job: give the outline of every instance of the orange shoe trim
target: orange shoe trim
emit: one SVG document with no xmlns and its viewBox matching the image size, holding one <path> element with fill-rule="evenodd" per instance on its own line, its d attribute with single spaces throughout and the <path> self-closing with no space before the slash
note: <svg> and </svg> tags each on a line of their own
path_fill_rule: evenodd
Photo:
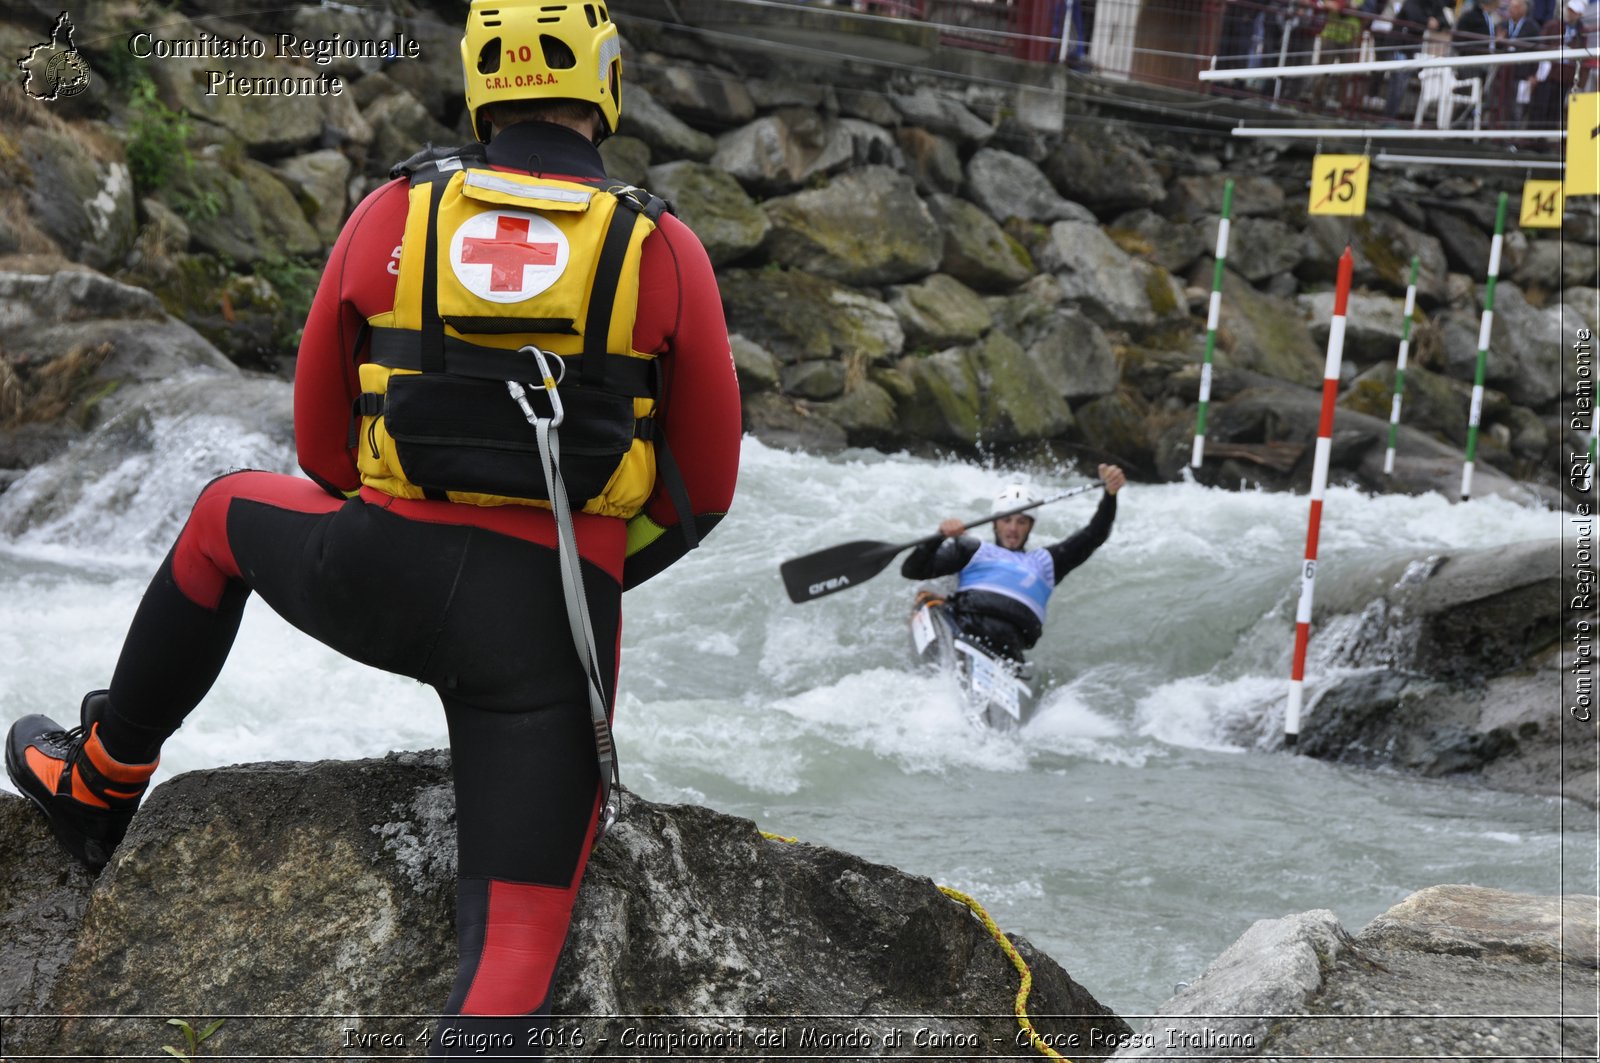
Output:
<svg viewBox="0 0 1600 1063">
<path fill-rule="evenodd" d="M 71 775 L 71 795 L 74 800 L 89 806 L 101 809 L 109 809 L 110 805 L 104 798 L 94 792 L 84 781 L 80 772 L 74 769 Z"/>
<path fill-rule="evenodd" d="M 89 740 L 84 744 L 84 749 L 95 769 L 109 781 L 140 786 L 140 793 L 159 765 L 159 759 L 148 764 L 130 765 L 114 759 L 104 747 L 98 735 L 99 722 L 93 725 Z"/>
<path fill-rule="evenodd" d="M 23 753 L 27 767 L 41 782 L 51 794 L 57 791 L 64 762 L 46 755 L 36 747 L 28 746 Z"/>
</svg>

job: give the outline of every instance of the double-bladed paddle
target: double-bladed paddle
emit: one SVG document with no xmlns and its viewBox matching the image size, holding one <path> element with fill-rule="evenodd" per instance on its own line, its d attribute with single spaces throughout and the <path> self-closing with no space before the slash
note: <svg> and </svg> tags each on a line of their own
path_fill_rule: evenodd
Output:
<svg viewBox="0 0 1600 1063">
<path fill-rule="evenodd" d="M 856 541 L 845 543 L 783 562 L 779 567 L 786 590 L 792 602 L 801 603 L 844 590 L 869 580 L 883 570 L 896 555 L 909 548 L 941 541 L 943 536 L 935 534 L 901 544 L 891 544 L 874 541 Z M 1104 486 L 1103 481 L 1098 480 L 1048 498 L 967 523 L 968 530 Z"/>
</svg>

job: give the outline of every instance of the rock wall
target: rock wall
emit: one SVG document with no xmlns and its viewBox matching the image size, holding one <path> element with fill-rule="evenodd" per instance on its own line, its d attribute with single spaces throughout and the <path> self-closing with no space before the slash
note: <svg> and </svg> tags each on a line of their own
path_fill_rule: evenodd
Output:
<svg viewBox="0 0 1600 1063">
<path fill-rule="evenodd" d="M 602 147 L 612 174 L 666 194 L 703 238 L 720 274 L 751 431 L 775 442 L 822 450 L 850 445 L 1117 460 L 1143 479 L 1179 476 L 1193 429 L 1222 183 L 1235 179 L 1233 234 L 1227 260 L 1204 482 L 1294 487 L 1308 483 L 1335 259 L 1348 241 L 1357 265 L 1333 477 L 1384 490 L 1446 490 L 1464 439 L 1494 198 L 1519 180 L 1385 169 L 1373 179 L 1368 215 L 1352 221 L 1307 217 L 1304 190 L 1310 151 L 1140 123 L 1079 92 L 1061 69 L 1003 67 L 962 79 L 811 55 L 783 60 L 735 34 L 700 35 L 619 6 L 628 90 L 621 131 Z M 239 366 L 291 373 L 299 324 L 339 221 L 417 144 L 465 141 L 454 18 L 402 0 L 360 10 L 311 5 L 286 10 L 268 27 L 206 2 L 187 6 L 191 21 L 163 19 L 157 37 L 249 37 L 281 30 L 364 39 L 400 31 L 419 41 L 419 60 L 336 59 L 324 66 L 275 59 L 239 73 L 340 78 L 344 92 L 296 99 L 211 96 L 196 88 L 206 60 L 130 59 L 123 42 L 150 21 L 137 6 L 98 8 L 80 36 L 96 78 L 83 95 L 45 106 L 0 82 L 0 167 L 10 179 L 0 220 L 0 270 L 29 275 L 90 268 L 147 291 Z M 1573 214 L 1564 233 L 1510 232 L 1497 297 L 1476 490 L 1554 500 L 1579 437 L 1561 411 L 1578 397 L 1566 347 L 1596 305 L 1593 256 L 1560 254 L 1561 240 L 1592 246 L 1594 217 Z M 66 429 L 39 430 L 48 365 L 81 355 L 69 336 L 26 335 L 0 344 L 0 468 L 21 470 L 96 415 L 87 397 L 65 409 Z M 1421 266 L 1406 414 L 1396 474 L 1380 471 L 1409 260 Z M 0 42 L 35 39 L 34 5 L 19 3 L 0 14 Z"/>
</svg>

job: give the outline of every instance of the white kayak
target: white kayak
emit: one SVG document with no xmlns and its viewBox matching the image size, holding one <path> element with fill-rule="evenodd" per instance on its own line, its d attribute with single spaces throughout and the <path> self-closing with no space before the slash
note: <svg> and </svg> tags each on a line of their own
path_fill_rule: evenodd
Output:
<svg viewBox="0 0 1600 1063">
<path fill-rule="evenodd" d="M 965 718 L 978 729 L 1005 732 L 1018 729 L 1034 709 L 1035 699 L 1027 680 L 1031 677 L 1031 666 L 991 652 L 966 638 L 956 629 L 943 598 L 919 591 L 910 624 L 914 652 L 921 662 L 946 674 L 954 684 Z"/>
</svg>

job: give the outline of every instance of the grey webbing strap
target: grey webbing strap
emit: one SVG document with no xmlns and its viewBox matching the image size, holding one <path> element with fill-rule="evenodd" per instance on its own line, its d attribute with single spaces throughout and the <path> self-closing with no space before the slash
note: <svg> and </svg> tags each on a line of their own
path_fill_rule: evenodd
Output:
<svg viewBox="0 0 1600 1063">
<path fill-rule="evenodd" d="M 507 380 L 506 387 L 535 431 L 541 462 L 557 526 L 558 555 L 565 606 L 575 649 L 585 672 L 600 779 L 601 809 L 594 840 L 597 844 L 615 820 L 617 811 L 614 790 L 620 779 L 604 693 L 605 680 L 599 675 L 594 633 L 587 604 L 573 518 L 559 466 L 559 438 L 556 430 L 564 415 L 557 388 L 544 351 L 532 346 L 524 348 L 533 354 L 543 377 L 543 386 L 552 401 L 552 417 L 540 418 L 529 404 L 523 384 Z"/>
</svg>

